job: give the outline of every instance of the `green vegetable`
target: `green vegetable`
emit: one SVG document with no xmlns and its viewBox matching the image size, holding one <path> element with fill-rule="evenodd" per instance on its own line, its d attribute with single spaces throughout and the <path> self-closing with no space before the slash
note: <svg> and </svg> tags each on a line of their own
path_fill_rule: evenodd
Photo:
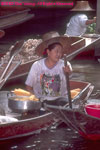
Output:
<svg viewBox="0 0 100 150">
<path fill-rule="evenodd" d="M 95 33 L 96 29 L 96 23 L 94 23 L 90 25 L 87 27 L 87 29 L 86 33 L 90 34 L 88 33 L 92 34 Z"/>
</svg>

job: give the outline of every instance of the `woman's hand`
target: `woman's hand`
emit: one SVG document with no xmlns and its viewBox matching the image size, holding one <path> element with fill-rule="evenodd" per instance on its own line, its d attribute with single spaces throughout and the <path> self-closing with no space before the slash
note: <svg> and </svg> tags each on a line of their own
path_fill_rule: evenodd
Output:
<svg viewBox="0 0 100 150">
<path fill-rule="evenodd" d="M 72 73 L 72 69 L 67 65 L 68 66 L 63 67 L 64 72 L 67 73 L 71 74 Z"/>
</svg>

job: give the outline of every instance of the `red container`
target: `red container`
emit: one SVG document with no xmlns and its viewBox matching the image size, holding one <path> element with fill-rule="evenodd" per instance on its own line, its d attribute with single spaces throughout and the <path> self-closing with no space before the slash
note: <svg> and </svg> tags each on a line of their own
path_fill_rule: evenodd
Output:
<svg viewBox="0 0 100 150">
<path fill-rule="evenodd" d="M 95 117 L 100 118 L 100 104 L 87 104 L 86 106 L 85 104 L 85 109 L 87 113 L 88 114 Z"/>
</svg>

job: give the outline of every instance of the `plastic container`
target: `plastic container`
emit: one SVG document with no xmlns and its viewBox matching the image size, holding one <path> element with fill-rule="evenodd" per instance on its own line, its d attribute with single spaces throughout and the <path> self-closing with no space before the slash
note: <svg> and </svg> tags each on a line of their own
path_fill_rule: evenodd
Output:
<svg viewBox="0 0 100 150">
<path fill-rule="evenodd" d="M 92 116 L 95 117 L 100 118 L 100 104 L 89 104 L 85 105 L 85 110 L 87 114 Z"/>
</svg>

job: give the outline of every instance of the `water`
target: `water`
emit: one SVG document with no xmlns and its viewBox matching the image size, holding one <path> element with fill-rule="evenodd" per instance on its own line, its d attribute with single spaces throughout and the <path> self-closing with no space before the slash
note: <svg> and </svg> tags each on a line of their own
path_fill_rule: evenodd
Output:
<svg viewBox="0 0 100 150">
<path fill-rule="evenodd" d="M 59 125 L 56 124 L 46 130 L 41 131 L 41 133 L 19 139 L 14 139 L 5 143 L 0 144 L 0 150 L 4 149 L 5 150 L 95 150 L 93 149 L 98 150 L 100 149 L 100 141 L 90 141 L 83 138 L 75 131 L 74 131 L 68 127 L 63 123 Z M 91 82 L 94 87 L 94 91 L 92 95 L 97 98 L 100 92 L 100 84 L 99 80 L 100 72 L 100 64 L 94 60 L 89 59 L 85 60 L 84 59 L 78 60 L 74 59 L 76 60 L 71 61 L 73 68 L 74 72 L 72 76 L 72 78 L 76 80 L 83 81 Z M 6 35 L 2 40 L 2 41 L 5 40 L 5 42 L 8 38 L 9 36 L 9 40 L 13 39 L 17 39 L 22 37 L 24 31 L 24 38 L 26 39 L 27 36 L 31 36 L 30 37 L 34 36 L 34 33 L 29 31 L 29 24 L 30 23 L 26 24 L 26 28 L 23 29 L 23 25 L 21 25 L 21 28 L 17 27 L 13 29 L 9 29 L 6 34 Z M 16 32 L 18 28 L 22 32 Z M 40 31 L 38 32 L 43 32 L 43 30 L 38 30 Z M 49 27 L 50 27 L 49 25 L 48 30 L 50 30 Z M 27 31 L 25 35 L 25 33 L 26 29 Z M 21 33 L 21 36 L 18 34 Z M 37 27 L 40 29 L 39 26 Z M 27 28 L 28 26 L 28 30 Z"/>
<path fill-rule="evenodd" d="M 91 141 L 87 140 L 82 137 L 75 131 L 74 131 L 68 127 L 63 123 L 59 125 L 55 124 L 47 129 L 40 132 L 40 134 L 36 134 L 28 137 L 26 137 L 19 139 L 10 141 L 5 144 L 0 144 L 0 149 L 13 150 L 95 150 L 93 149 L 99 150 L 100 148 L 100 141 Z M 76 60 L 76 59 L 71 62 L 74 72 L 72 76 L 73 79 L 83 81 L 91 82 L 92 85 L 94 85 L 94 91 L 92 95 L 94 97 L 98 96 L 100 92 L 99 79 L 100 71 L 99 66 L 100 68 L 100 64 L 97 62 L 93 60 Z"/>
<path fill-rule="evenodd" d="M 0 149 L 9 150 L 95 150 L 93 149 L 99 150 L 100 148 L 100 142 L 98 141 L 92 141 L 86 140 L 79 136 L 78 133 L 70 129 L 66 126 L 63 124 L 61 125 L 55 129 L 55 128 L 53 129 L 51 128 L 46 131 L 43 131 L 39 134 L 34 135 L 29 137 L 20 139 L 18 140 L 14 140 L 11 142 L 4 144 L 0 145 Z"/>
<path fill-rule="evenodd" d="M 99 80 L 100 70 L 100 62 L 99 64 L 96 60 L 95 62 L 95 59 L 85 59 L 81 60 L 83 59 L 78 60 L 76 59 L 72 61 L 73 71 L 74 71 L 73 75 L 73 79 L 79 80 L 81 81 L 85 81 L 90 82 L 93 86 L 94 84 L 94 89 L 97 93 L 98 92 L 100 91 L 100 84 Z"/>
</svg>

